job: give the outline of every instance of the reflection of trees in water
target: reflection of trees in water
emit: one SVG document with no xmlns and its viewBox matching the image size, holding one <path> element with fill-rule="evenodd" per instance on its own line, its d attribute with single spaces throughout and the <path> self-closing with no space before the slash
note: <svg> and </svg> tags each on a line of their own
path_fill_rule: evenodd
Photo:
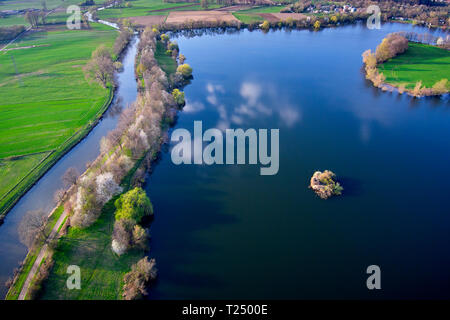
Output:
<svg viewBox="0 0 450 320">
<path fill-rule="evenodd" d="M 234 34 L 239 33 L 243 31 L 243 29 L 238 29 L 234 27 L 217 27 L 213 28 L 207 28 L 193 29 L 174 31 L 167 32 L 166 34 L 168 34 L 170 38 L 175 38 L 182 37 L 191 38 L 206 35 L 215 35 L 230 34 Z"/>
<path fill-rule="evenodd" d="M 123 98 L 119 96 L 108 109 L 108 110 L 105 114 L 105 118 L 113 118 L 121 114 L 124 108 L 123 99 Z"/>
</svg>

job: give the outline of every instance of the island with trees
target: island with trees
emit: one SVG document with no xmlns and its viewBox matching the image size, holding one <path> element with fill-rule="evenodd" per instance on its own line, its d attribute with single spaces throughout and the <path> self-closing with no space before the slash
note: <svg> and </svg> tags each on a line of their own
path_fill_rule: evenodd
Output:
<svg viewBox="0 0 450 320">
<path fill-rule="evenodd" d="M 342 195 L 343 188 L 340 183 L 336 181 L 336 176 L 331 170 L 326 170 L 322 172 L 320 171 L 316 171 L 311 178 L 310 183 L 310 188 L 322 199 L 327 199 L 333 196 Z"/>
</svg>

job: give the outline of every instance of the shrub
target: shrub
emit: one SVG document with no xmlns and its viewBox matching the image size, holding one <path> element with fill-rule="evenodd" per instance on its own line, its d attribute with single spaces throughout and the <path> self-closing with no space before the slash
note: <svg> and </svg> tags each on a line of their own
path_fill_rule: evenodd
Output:
<svg viewBox="0 0 450 320">
<path fill-rule="evenodd" d="M 132 244 L 132 233 L 133 229 L 136 224 L 134 220 L 128 219 L 122 219 L 116 221 L 114 225 L 113 236 L 112 247 L 113 251 L 120 255 L 130 248 Z"/>
<path fill-rule="evenodd" d="M 185 97 L 184 92 L 183 92 L 178 89 L 174 89 L 172 92 L 172 95 L 174 99 L 178 106 L 184 106 L 185 104 Z"/>
<path fill-rule="evenodd" d="M 415 86 L 412 92 L 413 96 L 420 96 L 421 93 L 422 81 L 417 81 Z"/>
<path fill-rule="evenodd" d="M 149 282 L 157 277 L 157 272 L 155 259 L 148 260 L 148 257 L 145 257 L 132 266 L 131 271 L 124 275 L 124 279 L 123 296 L 125 300 L 132 300 L 140 298 L 148 294 L 146 288 Z"/>
<path fill-rule="evenodd" d="M 266 19 L 261 25 L 261 29 L 265 31 L 268 31 L 270 27 L 270 25 L 268 21 Z"/>
<path fill-rule="evenodd" d="M 98 175 L 96 178 L 96 182 L 97 186 L 96 190 L 97 192 L 97 198 L 100 203 L 104 204 L 108 201 L 115 195 L 121 192 L 122 188 L 118 185 L 114 179 L 113 174 L 110 172 L 106 172 L 106 173 Z"/>
<path fill-rule="evenodd" d="M 193 70 L 192 69 L 189 64 L 182 64 L 178 66 L 176 71 L 178 72 L 186 79 L 190 78 L 192 75 Z"/>
<path fill-rule="evenodd" d="M 153 214 L 153 208 L 151 203 L 144 190 L 140 188 L 135 188 L 122 195 L 115 201 L 115 205 L 117 209 L 115 216 L 116 220 L 125 219 L 132 219 L 138 224 L 144 216 Z"/>
<path fill-rule="evenodd" d="M 376 58 L 378 63 L 383 62 L 401 53 L 405 52 L 408 48 L 408 40 L 403 36 L 397 33 L 392 33 L 382 40 L 381 44 L 377 46 L 376 51 Z"/>
<path fill-rule="evenodd" d="M 0 27 L 0 41 L 5 41 L 14 39 L 14 38 L 22 32 L 25 31 L 25 26 L 21 25 L 20 26 Z"/>
<path fill-rule="evenodd" d="M 446 79 L 442 79 L 438 81 L 432 86 L 432 90 L 433 94 L 443 94 L 449 91 L 448 86 L 448 80 Z"/>
</svg>

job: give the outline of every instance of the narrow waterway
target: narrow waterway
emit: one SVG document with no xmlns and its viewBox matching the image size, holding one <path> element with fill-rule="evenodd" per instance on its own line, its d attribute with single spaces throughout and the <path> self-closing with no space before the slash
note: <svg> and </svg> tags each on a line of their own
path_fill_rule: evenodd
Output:
<svg viewBox="0 0 450 320">
<path fill-rule="evenodd" d="M 54 207 L 55 203 L 52 196 L 57 189 L 64 187 L 61 178 L 67 168 L 74 167 L 81 173 L 85 171 L 87 163 L 94 160 L 99 154 L 99 145 L 100 139 L 116 126 L 118 119 L 118 113 L 116 108 L 110 108 L 104 115 L 102 119 L 88 135 L 84 139 L 53 166 L 21 199 L 7 215 L 4 223 L 0 228 L 0 280 L 0 297 L 5 297 L 7 290 L 4 284 L 8 278 L 12 276 L 14 270 L 27 254 L 27 249 L 19 240 L 17 229 L 26 211 L 42 209 L 49 213 Z M 126 50 L 122 61 L 123 67 L 123 71 L 117 74 L 118 85 L 112 105 L 120 104 L 125 108 L 131 103 L 136 100 L 137 94 L 137 86 L 134 74 L 134 64 L 137 47 L 139 40 L 136 36 Z"/>
</svg>

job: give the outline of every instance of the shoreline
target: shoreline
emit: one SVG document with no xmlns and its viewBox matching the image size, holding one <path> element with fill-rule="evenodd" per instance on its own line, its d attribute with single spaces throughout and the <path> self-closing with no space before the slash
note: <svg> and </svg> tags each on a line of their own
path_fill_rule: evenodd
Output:
<svg viewBox="0 0 450 320">
<path fill-rule="evenodd" d="M 163 121 L 159 124 L 162 136 L 155 141 L 157 145 L 155 150 L 151 147 L 145 151 L 143 155 L 137 158 L 132 157 L 133 165 L 125 174 L 122 180 L 123 191 L 118 195 L 125 193 L 130 190 L 135 186 L 142 185 L 145 181 L 145 175 L 150 166 L 158 160 L 158 155 L 164 142 L 162 139 L 164 133 L 174 124 L 175 118 L 174 115 L 171 121 L 167 126 Z M 35 285 L 36 272 L 41 272 L 39 271 L 43 256 L 51 257 L 54 253 L 44 252 L 42 250 L 48 251 L 47 241 L 40 247 L 38 247 L 34 250 L 29 250 L 24 262 L 28 259 L 30 255 L 37 255 L 40 259 L 33 260 L 33 267 L 26 272 L 26 280 L 20 289 L 20 293 L 18 296 L 9 294 L 19 278 L 23 277 L 23 270 L 16 274 L 15 278 L 6 295 L 7 299 L 19 299 L 29 298 L 29 293 L 28 289 Z M 89 176 L 104 159 L 106 162 L 113 157 L 118 152 L 118 148 L 114 148 L 111 155 L 102 153 L 97 157 L 83 173 L 80 177 L 79 180 L 83 177 Z M 63 213 L 59 219 L 63 223 L 55 225 L 52 232 L 56 232 L 56 236 L 52 240 L 49 236 L 49 241 L 55 240 L 59 237 L 65 235 L 60 232 L 63 229 L 67 232 L 66 228 L 61 228 L 62 224 L 70 223 L 70 217 L 73 216 L 73 212 L 68 212 L 64 209 Z M 66 191 L 64 198 L 56 206 L 52 211 L 49 217 L 60 208 L 65 206 L 80 187 L 77 183 Z M 136 73 L 136 67 L 141 56 L 146 47 L 142 48 L 138 44 L 136 55 L 134 58 L 135 62 L 133 66 L 136 82 L 139 83 L 140 77 Z M 137 103 L 143 99 L 150 88 L 147 85 L 138 89 L 138 95 L 134 103 Z M 170 95 L 169 90 L 180 86 L 173 83 L 166 89 L 161 89 Z M 137 118 L 139 111 L 135 110 L 133 116 Z M 108 206 L 110 201 L 103 206 L 102 211 Z M 108 213 L 103 211 L 102 215 Z M 178 107 L 179 111 L 183 107 Z M 117 199 L 116 195 L 113 199 Z M 147 254 L 142 255 L 147 257 Z M 167 108 L 174 108 L 169 106 Z"/>
<path fill-rule="evenodd" d="M 415 98 L 430 97 L 441 97 L 449 94 L 448 78 L 436 78 L 434 84 L 430 87 L 423 86 L 423 81 L 431 82 L 428 78 L 414 79 L 400 83 L 394 83 L 387 81 L 384 73 L 392 72 L 396 71 L 396 67 L 403 65 L 404 61 L 403 56 L 409 54 L 409 59 L 413 59 L 418 56 L 417 50 L 434 50 L 434 54 L 433 59 L 441 59 L 441 52 L 449 53 L 447 48 L 438 45 L 426 44 L 422 42 L 405 38 L 405 33 L 397 32 L 388 34 L 377 47 L 375 53 L 368 49 L 362 53 L 365 78 L 370 81 L 375 88 L 378 88 L 385 92 L 397 92 L 401 94 L 405 93 L 410 96 Z M 425 65 L 429 64 L 428 59 L 428 51 L 427 53 L 421 52 L 419 56 L 423 59 Z M 391 62 L 396 59 L 397 63 L 392 71 L 388 68 L 392 68 Z M 400 49 L 398 41 L 404 42 L 404 47 Z M 381 67 L 387 63 L 391 65 L 385 70 Z M 386 50 L 393 52 L 386 56 Z M 410 60 L 407 60 L 407 65 L 411 64 Z M 405 87 L 413 85 L 413 89 Z M 396 47 L 392 43 L 397 42 Z M 435 53 L 439 51 L 439 55 Z"/>
</svg>

